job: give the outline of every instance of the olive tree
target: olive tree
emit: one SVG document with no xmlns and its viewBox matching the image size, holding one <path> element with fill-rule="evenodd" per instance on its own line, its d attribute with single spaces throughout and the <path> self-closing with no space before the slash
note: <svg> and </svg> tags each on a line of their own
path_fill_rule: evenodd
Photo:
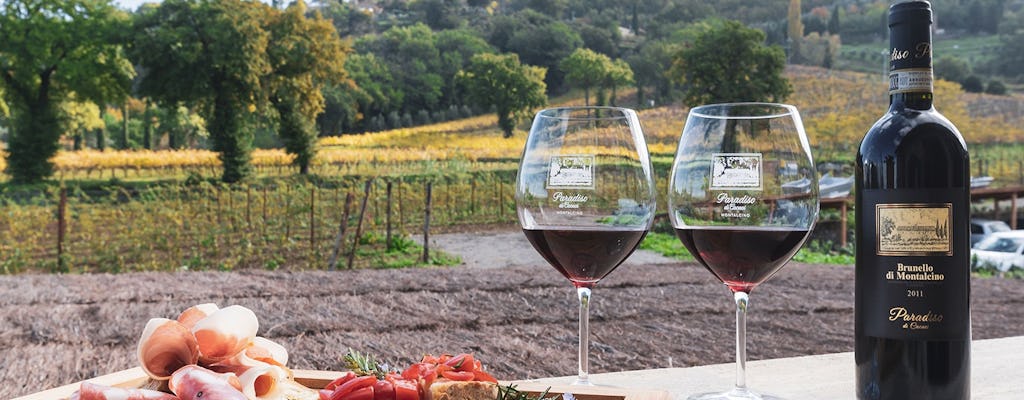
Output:
<svg viewBox="0 0 1024 400">
<path fill-rule="evenodd" d="M 792 92 L 792 88 L 784 76 L 785 54 L 779 46 L 766 46 L 764 32 L 748 27 L 737 21 L 717 21 L 700 25 L 691 43 L 674 54 L 670 76 L 684 87 L 685 101 L 690 105 L 725 102 L 754 101 L 782 101 Z"/>
<path fill-rule="evenodd" d="M 7 171 L 15 183 L 38 182 L 54 174 L 51 159 L 59 148 L 59 140 L 64 130 L 63 117 L 60 105 L 75 92 L 78 100 L 102 104 L 119 101 L 127 95 L 134 71 L 124 55 L 119 39 L 128 24 L 128 16 L 107 2 L 83 0 L 8 0 L 0 3 L 0 85 L 12 117 L 8 144 Z"/>
<path fill-rule="evenodd" d="M 468 98 L 483 107 L 494 107 L 497 113 L 499 126 L 502 130 L 505 138 L 511 137 L 516 122 L 534 108 L 543 106 L 546 102 L 544 77 L 546 72 L 544 68 L 521 64 L 516 54 L 483 54 L 475 55 L 467 68 L 459 73 L 457 77 L 466 89 Z"/>
<path fill-rule="evenodd" d="M 282 12 L 275 11 L 268 27 L 273 45 L 266 51 L 273 69 L 264 82 L 269 94 L 270 105 L 276 110 L 278 117 L 278 131 L 287 152 L 295 156 L 294 164 L 299 167 L 300 174 L 308 174 L 311 161 L 315 157 L 317 139 L 316 118 L 324 109 L 323 89 L 328 85 L 346 80 L 344 62 L 350 49 L 338 36 L 331 22 L 317 14 L 307 18 L 305 2 L 298 0 Z"/>
<path fill-rule="evenodd" d="M 159 7 L 143 10 L 135 20 L 132 56 L 145 72 L 139 86 L 140 93 L 168 105 L 181 103 L 196 104 L 206 122 L 214 151 L 218 152 L 223 166 L 222 181 L 236 182 L 250 176 L 254 113 L 266 104 L 263 79 L 272 70 L 266 52 L 270 34 L 264 29 L 264 23 L 272 9 L 263 3 L 238 0 L 204 1 L 184 0 L 165 0 Z"/>
</svg>

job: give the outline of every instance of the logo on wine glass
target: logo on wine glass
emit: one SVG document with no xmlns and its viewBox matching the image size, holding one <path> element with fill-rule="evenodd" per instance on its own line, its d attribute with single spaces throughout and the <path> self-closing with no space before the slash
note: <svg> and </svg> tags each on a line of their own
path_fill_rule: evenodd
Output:
<svg viewBox="0 0 1024 400">
<path fill-rule="evenodd" d="M 564 155 L 562 156 L 551 156 L 549 163 L 549 169 L 547 183 L 547 189 L 595 189 L 594 175 L 595 155 Z"/>
<path fill-rule="evenodd" d="M 710 179 L 710 189 L 729 190 L 743 189 L 748 190 L 762 190 L 762 155 L 758 153 L 716 153 L 712 155 Z"/>
</svg>

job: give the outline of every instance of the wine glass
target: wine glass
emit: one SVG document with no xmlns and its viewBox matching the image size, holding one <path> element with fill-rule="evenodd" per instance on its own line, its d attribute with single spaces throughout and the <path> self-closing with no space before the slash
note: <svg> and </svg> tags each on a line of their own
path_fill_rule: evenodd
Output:
<svg viewBox="0 0 1024 400">
<path fill-rule="evenodd" d="M 542 110 L 536 115 L 527 140 L 519 167 L 516 186 L 516 202 L 519 221 L 528 240 L 541 255 L 576 287 L 579 301 L 579 328 L 578 377 L 572 384 L 590 385 L 588 363 L 589 329 L 589 305 L 593 287 L 627 258 L 636 248 L 649 230 L 655 214 L 656 198 L 649 154 L 636 113 L 630 109 L 610 107 L 567 107 Z"/>
<path fill-rule="evenodd" d="M 725 393 L 707 393 L 693 396 L 689 399 L 776 399 L 771 396 L 758 394 L 747 389 L 745 378 L 746 346 L 745 319 L 750 291 L 781 269 L 804 243 L 817 218 L 819 207 L 817 176 L 806 135 L 797 109 L 791 105 L 762 103 L 733 103 L 700 106 L 690 110 L 680 140 L 670 178 L 668 204 L 670 218 L 679 238 L 696 260 L 710 271 L 733 292 L 736 305 L 736 349 L 737 375 L 735 388 Z"/>
</svg>

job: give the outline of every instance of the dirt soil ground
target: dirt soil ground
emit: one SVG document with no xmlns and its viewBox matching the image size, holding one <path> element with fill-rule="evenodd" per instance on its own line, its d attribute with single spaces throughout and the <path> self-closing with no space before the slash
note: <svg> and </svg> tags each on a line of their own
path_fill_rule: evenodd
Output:
<svg viewBox="0 0 1024 400">
<path fill-rule="evenodd" d="M 292 368 L 336 370 L 343 367 L 340 360 L 349 347 L 404 366 L 425 353 L 474 352 L 500 380 L 573 375 L 576 369 L 576 297 L 571 285 L 534 253 L 519 231 L 507 231 L 434 235 L 431 247 L 462 255 L 466 265 L 455 267 L 391 270 L 138 273 L 115 275 L 29 275 L 0 277 L 0 398 L 5 399 L 135 366 L 135 345 L 149 317 L 176 317 L 181 310 L 197 303 L 239 304 L 251 308 L 260 319 L 260 333 L 290 349 Z M 591 370 L 595 373 L 647 368 L 676 367 L 732 362 L 734 315 L 730 292 L 701 267 L 640 251 L 598 286 L 593 296 Z M 750 360 L 851 351 L 853 324 L 853 269 L 849 266 L 827 266 L 792 263 L 752 294 L 748 326 Z M 973 338 L 977 339 L 1024 335 L 1023 280 L 991 278 L 972 281 Z"/>
</svg>

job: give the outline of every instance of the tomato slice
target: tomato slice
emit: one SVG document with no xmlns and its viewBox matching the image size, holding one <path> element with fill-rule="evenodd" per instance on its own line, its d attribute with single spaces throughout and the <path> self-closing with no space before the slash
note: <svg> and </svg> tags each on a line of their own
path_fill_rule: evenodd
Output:
<svg viewBox="0 0 1024 400">
<path fill-rule="evenodd" d="M 475 376 L 474 372 L 464 371 L 444 371 L 442 374 L 443 377 L 454 381 L 470 381 L 474 380 Z"/>
<path fill-rule="evenodd" d="M 474 358 L 471 354 L 464 353 L 453 357 L 445 363 L 449 366 L 458 371 L 467 371 L 471 372 L 474 371 L 476 366 Z"/>
<path fill-rule="evenodd" d="M 353 391 L 342 397 L 343 400 L 374 400 L 375 394 L 373 386 L 366 386 Z"/>
<path fill-rule="evenodd" d="M 402 370 L 401 377 L 403 379 L 417 379 L 423 374 L 423 370 L 429 365 L 425 363 L 416 363 L 411 365 L 403 371 Z"/>
<path fill-rule="evenodd" d="M 395 400 L 420 400 L 419 386 L 416 381 L 401 379 L 396 379 L 391 381 L 394 387 L 395 395 Z"/>
<path fill-rule="evenodd" d="M 435 370 L 437 375 L 441 376 L 444 372 L 448 371 L 452 371 L 455 369 L 454 368 L 446 364 L 438 364 Z"/>
<path fill-rule="evenodd" d="M 395 388 L 393 384 L 387 380 L 379 380 L 373 385 L 374 393 L 374 400 L 396 400 Z"/>
<path fill-rule="evenodd" d="M 479 369 L 473 372 L 475 381 L 482 381 L 489 382 L 498 383 L 497 379 L 490 374 Z"/>
<path fill-rule="evenodd" d="M 429 391 L 429 388 L 438 377 L 437 367 L 425 367 L 420 376 L 420 384 L 423 388 L 423 392 L 426 393 Z"/>
<path fill-rule="evenodd" d="M 371 387 L 377 382 L 377 377 L 370 375 L 372 376 L 365 376 L 357 377 L 346 382 L 337 387 L 332 395 L 330 400 L 336 400 L 347 399 L 347 395 L 361 389 Z M 372 390 L 370 393 L 370 399 L 365 400 L 372 400 Z"/>
<path fill-rule="evenodd" d="M 344 383 L 356 377 L 354 372 L 349 371 L 337 378 L 332 381 L 325 386 L 324 389 L 332 391 L 339 386 Z"/>
</svg>

